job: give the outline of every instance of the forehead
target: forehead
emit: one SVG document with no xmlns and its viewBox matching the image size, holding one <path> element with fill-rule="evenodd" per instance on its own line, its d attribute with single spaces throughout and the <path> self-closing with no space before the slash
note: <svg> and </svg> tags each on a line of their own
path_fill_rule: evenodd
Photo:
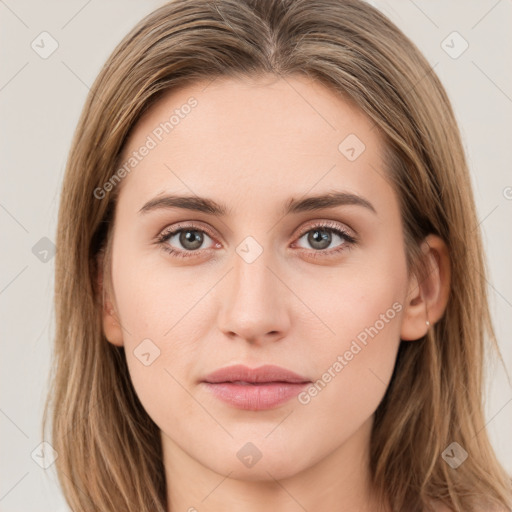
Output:
<svg viewBox="0 0 512 512">
<path fill-rule="evenodd" d="M 134 128 L 123 152 L 121 162 L 130 170 L 123 182 L 123 195 L 142 205 L 142 201 L 165 192 L 184 192 L 202 195 L 220 195 L 225 203 L 245 201 L 248 193 L 256 201 L 282 198 L 283 191 L 288 191 L 287 196 L 304 194 L 308 191 L 323 192 L 331 188 L 360 192 L 373 196 L 393 193 L 385 180 L 382 158 L 383 142 L 373 122 L 360 110 L 340 94 L 315 80 L 300 76 L 283 78 L 263 77 L 256 79 L 217 78 L 169 91 L 147 111 Z"/>
</svg>

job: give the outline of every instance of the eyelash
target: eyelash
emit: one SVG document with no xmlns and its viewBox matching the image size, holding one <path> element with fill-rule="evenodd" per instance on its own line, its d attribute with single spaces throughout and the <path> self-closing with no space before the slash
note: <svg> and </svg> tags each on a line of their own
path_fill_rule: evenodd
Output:
<svg viewBox="0 0 512 512">
<path fill-rule="evenodd" d="M 310 257 L 315 258 L 323 256 L 332 256 L 339 253 L 344 250 L 348 250 L 357 243 L 356 238 L 350 235 L 337 224 L 333 222 L 327 221 L 322 223 L 318 223 L 310 226 L 297 237 L 297 241 L 312 230 L 321 229 L 334 233 L 345 241 L 335 249 L 311 250 L 313 253 Z M 167 229 L 157 236 L 155 242 L 167 253 L 177 258 L 187 258 L 196 256 L 202 250 L 188 251 L 179 251 L 168 245 L 167 241 L 171 237 L 183 231 L 191 230 L 201 232 L 207 234 L 210 238 L 214 239 L 213 233 L 203 227 L 200 227 L 192 223 L 188 223 L 184 225 L 180 224 L 171 230 Z M 309 252 L 307 249 L 299 248 L 299 250 Z"/>
</svg>

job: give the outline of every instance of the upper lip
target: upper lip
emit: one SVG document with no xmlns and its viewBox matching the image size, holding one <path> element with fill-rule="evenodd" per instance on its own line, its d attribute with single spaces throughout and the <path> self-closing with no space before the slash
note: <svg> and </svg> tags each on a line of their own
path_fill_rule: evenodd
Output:
<svg viewBox="0 0 512 512">
<path fill-rule="evenodd" d="M 252 369 L 243 365 L 234 365 L 219 369 L 211 373 L 202 380 L 205 382 L 211 383 L 234 382 L 246 382 L 253 383 L 276 382 L 301 383 L 311 382 L 310 380 L 296 373 L 281 367 L 274 365 L 265 365 Z"/>
</svg>

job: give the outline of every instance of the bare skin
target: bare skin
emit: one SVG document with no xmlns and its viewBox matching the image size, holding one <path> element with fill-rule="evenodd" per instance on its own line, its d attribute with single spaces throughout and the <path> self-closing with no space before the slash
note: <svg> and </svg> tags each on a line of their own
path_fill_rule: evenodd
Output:
<svg viewBox="0 0 512 512">
<path fill-rule="evenodd" d="M 123 161 L 140 148 L 159 125 L 192 96 L 198 103 L 137 165 L 123 180 L 116 212 L 112 260 L 114 296 L 109 297 L 104 314 L 104 332 L 111 343 L 125 347 L 131 378 L 143 406 L 161 430 L 168 494 L 168 511 L 213 512 L 227 510 L 296 512 L 301 511 L 388 512 L 389 504 L 376 502 L 369 477 L 368 454 L 372 421 L 390 380 L 400 340 L 414 343 L 444 314 L 449 290 L 448 255 L 444 242 L 430 234 L 423 248 L 434 269 L 422 283 L 408 275 L 398 199 L 382 168 L 382 141 L 369 118 L 336 94 L 311 79 L 268 77 L 256 80 L 217 79 L 168 93 L 139 120 L 124 150 Z M 233 364 L 244 364 L 252 368 L 267 364 L 280 365 L 316 382 L 331 368 L 331 379 L 320 391 L 267 410 L 249 412 L 226 404 L 210 394 L 200 382 L 211 371 Z M 172 207 L 139 212 L 148 201 L 168 194 L 205 197 L 227 206 L 224 216 Z M 289 201 L 340 191 L 363 197 L 373 208 L 352 203 L 282 214 Z M 179 232 L 158 245 L 154 238 L 177 227 L 203 235 L 199 250 L 184 244 Z M 147 367 L 133 352 L 147 338 L 161 352 Z M 250 441 L 262 457 L 250 468 L 236 456 Z M 353 342 L 371 325 L 379 331 L 355 352 Z M 316 230 L 327 229 L 325 246 L 312 244 Z M 242 257 L 241 247 L 254 255 L 258 246 L 263 250 L 252 263 Z M 365 145 L 364 151 L 350 138 L 347 147 L 338 145 L 351 133 Z M 191 257 L 181 258 L 163 251 L 164 245 Z M 339 355 L 344 359 L 341 372 L 333 369 Z M 333 231 L 333 227 L 347 233 L 355 242 Z M 250 235 L 257 244 L 244 245 Z"/>
</svg>

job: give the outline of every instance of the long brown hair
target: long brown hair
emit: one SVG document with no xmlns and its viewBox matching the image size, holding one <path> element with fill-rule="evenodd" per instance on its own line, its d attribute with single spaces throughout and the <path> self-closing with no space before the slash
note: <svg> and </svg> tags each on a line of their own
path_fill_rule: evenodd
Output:
<svg viewBox="0 0 512 512">
<path fill-rule="evenodd" d="M 96 191 L 113 177 L 126 139 L 140 117 L 166 90 L 219 77 L 248 77 L 267 74 L 283 77 L 301 74 L 312 77 L 353 101 L 370 117 L 386 142 L 387 172 L 399 195 L 409 269 L 416 272 L 420 242 L 431 232 L 443 238 L 451 255 L 451 290 L 445 314 L 421 342 L 401 343 L 390 387 L 376 412 L 371 441 L 371 474 L 376 488 L 390 500 L 393 510 L 406 512 L 428 510 L 435 499 L 453 510 L 466 512 L 512 505 L 510 478 L 499 464 L 487 437 L 482 404 L 483 361 L 487 344 L 498 351 L 489 312 L 486 291 L 486 271 L 467 164 L 451 105 L 440 80 L 412 42 L 378 10 L 359 0 L 175 0 L 148 15 L 123 39 L 105 64 L 89 93 L 73 140 L 63 184 L 58 222 L 55 291 L 56 323 L 52 385 L 43 420 L 43 438 L 51 410 L 52 428 L 51 443 L 58 453 L 56 468 L 65 496 L 73 511 L 166 511 L 165 482 L 159 431 L 139 402 L 129 376 L 123 348 L 108 343 L 101 329 L 102 297 L 97 284 L 101 264 L 109 286 L 109 250 L 118 186 L 99 199 Z M 457 469 L 451 468 L 441 454 L 454 441 L 470 455 Z"/>
</svg>

